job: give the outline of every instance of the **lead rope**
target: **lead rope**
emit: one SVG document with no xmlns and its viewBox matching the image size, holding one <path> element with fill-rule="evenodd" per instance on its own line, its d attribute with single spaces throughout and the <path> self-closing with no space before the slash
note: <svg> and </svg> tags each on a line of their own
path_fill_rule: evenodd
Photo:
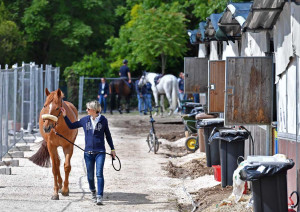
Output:
<svg viewBox="0 0 300 212">
<path fill-rule="evenodd" d="M 69 140 L 62 135 L 55 131 L 54 132 L 54 133 L 67 141 L 73 145 L 80 149 L 84 152 L 90 154 L 91 154 L 91 151 L 86 151 L 79 146 Z M 112 157 L 112 165 L 113 167 L 116 171 L 120 171 L 121 169 L 121 162 L 118 156 L 116 154 L 115 156 L 117 159 L 120 165 L 119 169 L 116 169 L 114 165 L 114 162 L 113 161 L 115 160 L 117 160 Z M 105 152 L 96 152 L 94 153 L 99 153 L 104 154 L 104 153 L 111 156 L 113 155 Z"/>
</svg>

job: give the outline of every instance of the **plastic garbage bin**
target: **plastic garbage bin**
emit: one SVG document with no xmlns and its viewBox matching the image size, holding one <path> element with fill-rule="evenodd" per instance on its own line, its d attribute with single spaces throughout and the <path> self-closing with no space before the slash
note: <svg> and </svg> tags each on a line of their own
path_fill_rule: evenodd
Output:
<svg viewBox="0 0 300 212">
<path fill-rule="evenodd" d="M 197 130 L 199 144 L 199 148 L 200 152 L 205 152 L 205 143 L 204 128 L 200 126 L 199 125 L 199 124 L 202 120 L 203 119 L 217 118 L 216 117 L 215 115 L 211 115 L 203 113 L 198 113 L 200 114 L 197 114 L 195 118 L 196 118 L 197 122 L 196 126 Z"/>
<path fill-rule="evenodd" d="M 201 119 L 197 120 L 197 124 L 196 127 L 201 129 L 202 128 L 204 132 L 204 138 L 205 148 L 207 163 L 207 167 L 212 167 L 212 165 L 220 165 L 220 161 L 219 142 L 217 141 L 210 144 L 209 143 L 209 138 L 211 133 L 215 127 L 223 127 L 224 125 L 224 119 L 220 118 L 213 118 L 209 119 Z"/>
<path fill-rule="evenodd" d="M 287 181 L 287 170 L 292 168 L 294 166 L 294 162 L 292 160 L 280 161 L 270 161 L 272 156 L 259 156 L 255 162 L 252 158 L 249 162 L 247 157 L 247 162 L 243 169 L 240 172 L 240 176 L 242 180 L 252 181 L 253 198 L 254 202 L 253 207 L 255 212 L 275 212 L 288 211 L 288 204 Z"/>
<path fill-rule="evenodd" d="M 233 181 L 232 179 L 234 171 L 236 170 L 238 166 L 238 162 L 237 161 L 240 156 L 244 157 L 244 144 L 249 135 L 247 131 L 243 130 L 225 129 L 218 129 L 210 139 L 215 141 L 219 139 L 220 151 L 221 173 L 222 183 L 222 187 L 226 187 L 228 185 L 233 185 Z"/>
</svg>

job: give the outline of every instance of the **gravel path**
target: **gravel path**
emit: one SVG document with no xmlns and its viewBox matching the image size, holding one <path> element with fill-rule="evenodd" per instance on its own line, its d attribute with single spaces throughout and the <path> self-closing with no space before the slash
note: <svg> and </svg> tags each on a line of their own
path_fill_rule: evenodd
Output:
<svg viewBox="0 0 300 212">
<path fill-rule="evenodd" d="M 0 199 L 1 211 L 97 211 L 103 210 L 108 211 L 177 211 L 177 198 L 175 192 L 178 188 L 180 181 L 179 179 L 171 179 L 166 176 L 166 172 L 160 167 L 169 160 L 163 155 L 148 153 L 148 148 L 145 142 L 145 138 L 140 135 L 127 135 L 119 128 L 114 127 L 114 121 L 117 121 L 118 117 L 114 115 L 109 118 L 110 128 L 117 153 L 122 162 L 122 168 L 121 172 L 117 172 L 112 168 L 110 156 L 106 158 L 104 173 L 105 178 L 104 201 L 104 206 L 96 206 L 91 200 L 87 182 L 83 157 L 83 152 L 77 148 L 74 149 L 74 153 L 71 161 L 72 169 L 70 175 L 70 196 L 66 197 L 60 195 L 60 200 L 56 201 L 50 199 L 53 191 L 53 177 L 51 168 L 42 168 L 37 166 L 25 158 L 20 160 L 20 167 L 12 167 L 12 175 L 0 175 Z M 84 138 L 82 129 L 81 129 L 75 143 L 84 148 Z M 29 157 L 35 153 L 39 147 L 38 142 L 31 145 L 32 152 L 25 152 L 25 157 Z M 63 167 L 64 158 L 60 147 L 59 152 L 61 156 L 61 170 L 62 176 L 64 176 Z M 39 137 L 37 141 L 42 140 Z"/>
</svg>

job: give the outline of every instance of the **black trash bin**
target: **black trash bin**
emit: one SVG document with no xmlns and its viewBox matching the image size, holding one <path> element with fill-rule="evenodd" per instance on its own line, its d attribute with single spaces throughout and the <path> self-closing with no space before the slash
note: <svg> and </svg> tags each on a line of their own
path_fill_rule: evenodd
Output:
<svg viewBox="0 0 300 212">
<path fill-rule="evenodd" d="M 224 125 L 224 119 L 220 118 L 213 118 L 211 119 L 203 119 L 197 120 L 197 122 L 196 126 L 199 130 L 199 128 L 203 128 L 204 132 L 205 151 L 206 153 L 207 167 L 212 167 L 212 165 L 220 165 L 220 161 L 219 142 L 217 141 L 210 144 L 209 142 L 209 138 L 212 132 L 215 127 L 223 127 Z"/>
<path fill-rule="evenodd" d="M 238 159 L 240 156 L 244 157 L 244 144 L 249 135 L 247 131 L 245 130 L 238 130 L 230 129 L 226 128 L 228 129 L 218 129 L 214 135 L 212 136 L 214 140 L 219 139 L 220 151 L 221 173 L 221 181 L 222 187 L 226 187 L 228 185 L 232 185 L 233 183 L 233 173 L 236 169 L 238 166 Z"/>
<path fill-rule="evenodd" d="M 292 168 L 294 166 L 294 162 L 292 160 L 288 160 L 285 162 L 264 162 L 265 158 L 270 158 L 273 156 L 253 156 L 258 158 L 260 160 L 256 161 L 248 162 L 240 172 L 240 176 L 242 180 L 252 181 L 253 198 L 254 202 L 253 207 L 255 212 L 275 212 L 288 211 L 288 204 L 287 181 L 287 170 Z"/>
</svg>

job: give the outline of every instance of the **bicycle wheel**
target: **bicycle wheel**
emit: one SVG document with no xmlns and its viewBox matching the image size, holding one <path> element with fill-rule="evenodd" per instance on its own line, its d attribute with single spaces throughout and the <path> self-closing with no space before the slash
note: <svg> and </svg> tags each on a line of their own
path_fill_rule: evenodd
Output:
<svg viewBox="0 0 300 212">
<path fill-rule="evenodd" d="M 188 137 L 185 142 L 185 146 L 187 149 L 188 150 L 192 152 L 195 152 L 199 147 L 200 146 L 196 143 L 198 142 L 197 137 L 191 136 L 192 137 Z"/>
<path fill-rule="evenodd" d="M 155 134 L 153 134 L 153 139 L 152 139 L 154 143 L 153 144 L 154 153 L 156 154 L 159 148 L 159 143 L 157 138 Z"/>
<path fill-rule="evenodd" d="M 153 134 L 151 131 L 147 136 L 147 141 L 146 139 L 149 148 L 149 152 L 153 150 Z"/>
</svg>

